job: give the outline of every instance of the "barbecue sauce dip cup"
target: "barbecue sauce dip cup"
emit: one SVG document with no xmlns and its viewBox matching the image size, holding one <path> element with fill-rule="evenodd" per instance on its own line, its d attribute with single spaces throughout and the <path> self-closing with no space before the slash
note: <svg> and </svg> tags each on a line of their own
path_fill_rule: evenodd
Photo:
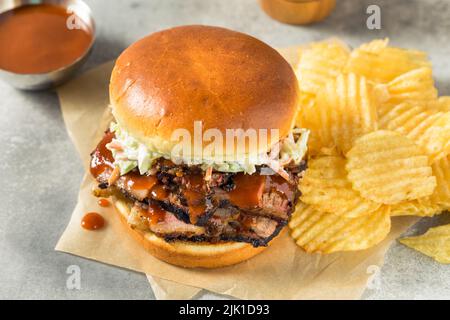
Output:
<svg viewBox="0 0 450 320">
<path fill-rule="evenodd" d="M 86 60 L 95 41 L 95 25 L 90 8 L 82 0 L 5 0 L 0 2 L 0 78 L 16 88 L 24 90 L 41 90 L 53 88 L 68 80 L 82 65 Z"/>
</svg>

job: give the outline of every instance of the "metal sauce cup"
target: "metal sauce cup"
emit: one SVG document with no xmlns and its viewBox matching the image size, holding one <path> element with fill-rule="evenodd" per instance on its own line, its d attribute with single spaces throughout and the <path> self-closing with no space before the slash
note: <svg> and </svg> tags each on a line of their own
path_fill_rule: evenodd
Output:
<svg viewBox="0 0 450 320">
<path fill-rule="evenodd" d="M 84 54 L 68 65 L 46 73 L 30 74 L 22 74 L 9 71 L 0 68 L 0 78 L 18 89 L 27 90 L 42 90 L 56 87 L 66 81 L 75 74 L 75 73 L 84 63 L 87 59 L 91 51 L 96 38 L 96 30 L 94 21 L 91 10 L 85 2 L 80 0 L 4 0 L 0 2 L 0 14 L 10 10 L 18 8 L 25 5 L 54 4 L 65 8 L 84 22 L 89 29 L 92 36 L 91 42 Z"/>
</svg>

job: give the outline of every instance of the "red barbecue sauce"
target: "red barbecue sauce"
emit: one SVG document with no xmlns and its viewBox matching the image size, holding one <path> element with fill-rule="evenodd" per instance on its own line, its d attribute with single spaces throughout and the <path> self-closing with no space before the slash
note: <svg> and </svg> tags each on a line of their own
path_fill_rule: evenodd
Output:
<svg viewBox="0 0 450 320">
<path fill-rule="evenodd" d="M 102 198 L 97 201 L 97 202 L 99 206 L 104 207 L 108 207 L 110 204 L 109 200 L 105 199 L 106 198 Z"/>
<path fill-rule="evenodd" d="M 243 173 L 239 173 L 233 177 L 234 182 L 236 186 L 234 190 L 230 191 L 228 195 L 230 202 L 239 207 L 245 209 L 252 209 L 259 206 L 262 195 L 264 192 L 275 191 L 287 198 L 291 198 L 296 186 L 293 186 L 281 176 L 275 175 L 267 176 L 269 175 L 261 175 L 257 174 L 249 175 Z"/>
<path fill-rule="evenodd" d="M 197 223 L 198 219 L 201 215 L 205 213 L 206 209 L 205 198 L 206 193 L 203 189 L 204 179 L 203 175 L 199 173 L 193 174 L 185 177 L 187 180 L 189 185 L 189 189 L 183 191 L 183 195 L 188 203 L 189 210 L 189 214 L 190 222 L 193 224 Z"/>
<path fill-rule="evenodd" d="M 106 146 L 114 137 L 114 133 L 108 131 L 96 147 L 91 156 L 90 172 L 96 179 L 104 175 L 105 179 L 106 181 L 114 168 L 114 159 L 112 153 Z M 141 175 L 136 172 L 130 172 L 120 178 L 126 187 L 132 190 L 152 189 L 158 182 L 157 178 L 154 176 Z"/>
<path fill-rule="evenodd" d="M 0 68 L 13 72 L 23 74 L 37 74 L 50 72 L 72 64 L 88 50 L 93 40 L 92 30 L 80 19 L 70 13 L 62 6 L 51 4 L 39 4 L 37 5 L 26 5 L 5 12 L 0 15 Z M 73 25 L 76 20 L 76 26 Z"/>
<path fill-rule="evenodd" d="M 145 215 L 150 225 L 153 225 L 158 223 L 164 221 L 165 215 L 165 210 L 162 209 L 159 205 L 152 202 L 149 206 L 147 211 L 145 211 Z"/>
<path fill-rule="evenodd" d="M 125 175 L 121 177 L 125 181 L 125 185 L 131 190 L 151 190 L 158 182 L 157 178 L 155 176 L 151 176 L 141 175 L 139 173 L 135 172 L 130 172 Z"/>
<path fill-rule="evenodd" d="M 110 150 L 107 149 L 106 146 L 112 140 L 114 136 L 114 132 L 107 132 L 99 143 L 96 148 L 93 152 L 91 156 L 90 171 L 91 173 L 96 179 L 102 175 L 109 175 L 112 171 L 114 167 L 113 165 L 114 159 Z"/>
<path fill-rule="evenodd" d="M 81 224 L 82 227 L 88 230 L 97 230 L 103 228 L 105 224 L 105 221 L 103 217 L 99 214 L 95 212 L 90 212 L 85 215 L 82 219 Z"/>
<path fill-rule="evenodd" d="M 168 191 L 164 188 L 164 186 L 160 184 L 157 184 L 151 188 L 151 190 L 150 194 L 153 199 L 161 201 L 166 200 L 169 195 Z"/>
</svg>

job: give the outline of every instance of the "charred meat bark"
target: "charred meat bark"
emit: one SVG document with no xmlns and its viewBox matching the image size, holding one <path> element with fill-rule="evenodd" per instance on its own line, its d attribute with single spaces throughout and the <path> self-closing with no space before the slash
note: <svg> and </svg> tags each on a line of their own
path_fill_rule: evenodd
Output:
<svg viewBox="0 0 450 320">
<path fill-rule="evenodd" d="M 111 190 L 127 197 L 136 204 L 128 222 L 135 227 L 144 227 L 167 240 L 209 241 L 207 242 L 230 241 L 248 242 L 256 246 L 266 245 L 275 236 L 288 221 L 298 194 L 296 185 L 299 174 L 304 168 L 297 166 L 287 169 L 292 181 L 288 181 L 277 175 L 264 175 L 259 171 L 253 174 L 213 172 L 208 182 L 204 178 L 204 172 L 196 166 L 177 165 L 170 161 L 162 158 L 156 161 L 147 175 L 140 175 L 136 170 L 111 180 L 114 174 L 113 157 L 106 145 L 114 135 L 108 132 L 91 155 L 91 172 L 99 183 L 99 188 Z M 153 211 L 160 211 L 160 217 L 155 220 Z"/>
</svg>

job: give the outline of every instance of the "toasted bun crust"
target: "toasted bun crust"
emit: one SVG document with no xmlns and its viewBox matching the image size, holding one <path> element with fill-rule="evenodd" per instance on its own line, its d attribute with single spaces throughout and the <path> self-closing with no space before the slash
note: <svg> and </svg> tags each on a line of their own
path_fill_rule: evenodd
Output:
<svg viewBox="0 0 450 320">
<path fill-rule="evenodd" d="M 254 256 L 263 251 L 267 247 L 261 247 L 255 248 L 248 243 L 233 242 L 216 244 L 202 243 L 193 243 L 181 241 L 168 242 L 152 233 L 130 228 L 127 222 L 127 218 L 130 212 L 129 205 L 124 201 L 113 197 L 112 201 L 123 222 L 134 238 L 138 240 L 150 254 L 161 260 L 174 265 L 190 268 L 194 268 L 198 267 L 205 268 L 217 268 L 232 265 L 246 260 Z"/>
<path fill-rule="evenodd" d="M 114 67 L 110 83 L 110 98 L 115 118 L 123 128 L 143 143 L 154 143 L 156 138 L 158 143 L 167 144 L 174 130 L 181 128 L 187 129 L 193 136 L 194 128 L 194 121 L 202 121 L 204 133 L 206 129 L 218 129 L 225 136 L 226 129 L 279 129 L 280 138 L 286 136 L 292 128 L 297 110 L 298 86 L 294 72 L 286 60 L 274 49 L 257 39 L 245 34 L 217 27 L 193 25 L 173 28 L 155 33 L 140 40 L 132 45 L 121 54 Z M 264 143 L 259 143 L 258 152 L 266 151 L 277 142 L 270 138 Z"/>
</svg>

